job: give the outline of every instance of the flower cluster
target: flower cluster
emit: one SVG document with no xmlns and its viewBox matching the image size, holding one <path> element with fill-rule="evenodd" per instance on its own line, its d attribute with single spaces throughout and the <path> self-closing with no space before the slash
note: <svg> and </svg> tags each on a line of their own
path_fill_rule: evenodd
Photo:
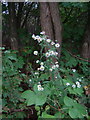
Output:
<svg viewBox="0 0 90 120">
<path fill-rule="evenodd" d="M 81 87 L 81 86 L 80 82 L 76 81 L 76 83 L 71 85 L 72 87 L 73 88 L 77 88 L 75 87 L 79 88 Z M 66 86 L 70 86 L 70 83 L 66 83 Z"/>
<path fill-rule="evenodd" d="M 56 48 L 60 47 L 60 45 L 61 44 L 57 43 L 54 42 L 50 40 L 52 39 L 47 39 L 45 35 L 45 32 L 43 31 L 39 33 L 42 35 L 43 35 L 43 37 L 38 35 L 35 36 L 33 33 L 32 37 L 33 39 L 38 41 L 39 44 L 40 42 L 44 41 L 50 44 L 51 45 L 55 45 Z M 56 42 L 58 41 L 56 40 L 55 40 Z"/>
<path fill-rule="evenodd" d="M 76 72 L 76 69 L 72 69 L 73 72 Z"/>
<path fill-rule="evenodd" d="M 43 91 L 44 89 L 41 85 L 40 83 L 38 86 L 37 84 L 38 91 Z"/>
<path fill-rule="evenodd" d="M 45 56 L 47 57 L 54 56 L 52 55 L 57 56 L 58 54 L 58 52 L 54 52 L 53 50 L 48 50 L 50 51 L 46 52 Z"/>
<path fill-rule="evenodd" d="M 82 76 L 81 78 L 77 78 L 78 81 L 81 82 L 83 78 Z"/>
<path fill-rule="evenodd" d="M 43 39 L 39 36 L 37 35 L 36 37 L 33 33 L 32 37 L 33 39 L 38 41 L 40 43 L 42 40 Z"/>
<path fill-rule="evenodd" d="M 45 55 L 47 58 L 52 56 L 57 56 L 58 55 L 58 52 L 55 51 L 55 48 L 57 48 L 60 47 L 60 44 L 59 43 L 57 43 L 57 40 L 55 40 L 55 42 L 52 41 L 51 39 L 48 39 L 46 38 L 45 33 L 44 31 L 40 32 L 40 36 L 37 35 L 36 36 L 33 34 L 32 37 L 34 40 L 37 40 L 40 43 L 41 42 L 44 41 L 43 43 L 47 45 L 48 42 L 48 45 L 52 45 L 53 47 L 52 49 L 50 49 L 45 53 Z M 36 63 L 40 63 L 40 67 L 36 69 L 40 71 L 44 71 L 45 70 L 45 67 L 43 62 L 40 63 L 40 61 L 38 60 L 36 61 Z M 54 70 L 54 69 L 58 68 L 59 66 L 57 62 L 51 66 L 50 71 Z M 38 51 L 35 51 L 33 52 L 34 55 L 38 55 Z M 42 45 L 40 44 L 40 45 Z M 55 42 L 56 42 L 56 43 Z M 54 45 L 54 46 L 53 45 Z"/>
<path fill-rule="evenodd" d="M 76 84 L 79 89 L 81 87 L 80 82 L 77 81 Z"/>
<path fill-rule="evenodd" d="M 57 68 L 59 68 L 59 66 L 58 62 L 55 62 L 54 66 L 53 64 L 52 67 L 48 70 L 52 71 Z"/>
<path fill-rule="evenodd" d="M 37 70 L 44 71 L 45 68 L 44 65 L 41 65 L 39 69 L 38 67 Z"/>
</svg>

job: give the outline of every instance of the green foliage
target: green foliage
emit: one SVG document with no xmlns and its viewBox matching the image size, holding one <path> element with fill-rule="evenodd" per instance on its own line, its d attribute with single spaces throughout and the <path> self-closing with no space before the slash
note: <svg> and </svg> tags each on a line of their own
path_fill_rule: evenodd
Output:
<svg viewBox="0 0 90 120">
<path fill-rule="evenodd" d="M 21 50 L 19 54 L 15 51 L 13 52 L 9 50 L 5 50 L 3 53 L 3 86 L 2 84 L 3 92 L 3 118 L 24 118 L 28 116 L 25 111 L 17 112 L 10 112 L 16 109 L 25 109 L 29 107 L 35 106 L 35 108 L 37 112 L 38 119 L 41 118 L 61 118 L 66 119 L 64 118 L 71 119 L 80 118 L 80 119 L 84 118 L 88 118 L 89 119 L 88 115 L 87 115 L 90 110 L 83 105 L 89 103 L 89 94 L 87 97 L 84 93 L 84 86 L 85 86 L 89 85 L 90 77 L 90 73 L 89 66 L 88 62 L 86 62 L 77 58 L 73 57 L 66 49 L 67 49 L 73 53 L 78 54 L 80 50 L 80 46 L 82 45 L 83 36 L 85 31 L 85 29 L 87 22 L 87 3 L 75 3 L 61 2 L 63 3 L 59 3 L 60 14 L 61 16 L 61 20 L 63 24 L 63 43 L 61 57 L 59 60 L 57 56 L 52 55 L 52 56 L 46 58 L 45 52 L 44 54 L 43 52 L 45 47 L 46 47 L 52 51 L 56 52 L 56 48 L 52 46 L 50 46 L 48 42 L 44 41 L 47 38 L 41 34 L 40 37 L 42 39 L 34 40 L 30 37 L 32 33 L 38 33 L 40 30 L 40 25 L 38 24 L 39 18 L 39 13 L 38 4 L 34 3 L 27 18 L 28 23 L 30 23 L 30 25 L 26 27 L 26 26 L 17 30 L 19 39 L 20 39 L 21 43 L 20 42 L 22 48 L 23 45 L 23 49 L 19 49 Z M 8 8 L 9 7 L 4 4 L 3 3 L 2 10 L 7 13 L 3 13 L 3 29 L 4 33 L 9 35 L 8 24 L 9 16 L 8 12 Z M 59 67 L 56 68 L 52 70 L 52 65 L 57 65 L 53 62 L 54 57 L 58 62 Z M 29 4 L 28 3 L 24 6 L 23 13 L 25 14 L 29 8 Z M 33 52 L 37 50 L 38 50 L 39 55 L 35 56 L 34 57 Z M 18 3 L 16 3 L 16 11 L 20 10 L 19 9 L 18 7 Z M 38 64 L 37 65 L 36 60 L 40 59 Z M 38 68 L 44 71 L 37 70 L 37 68 Z M 27 33 L 28 28 L 30 34 Z M 39 67 L 44 65 L 44 68 Z M 24 20 L 24 16 L 23 15 L 22 20 Z M 39 65 L 42 63 L 43 61 L 43 65 Z M 34 6 L 37 4 L 37 7 Z M 19 17 L 16 14 L 17 18 Z M 88 111 L 87 113 L 86 108 Z"/>
<path fill-rule="evenodd" d="M 24 90 L 20 87 L 20 85 L 22 81 L 22 76 L 20 72 L 20 69 L 23 68 L 24 63 L 23 58 L 19 56 L 18 58 L 18 54 L 17 51 L 13 51 L 13 52 L 9 50 L 5 50 L 3 53 L 3 59 L 2 57 L 3 67 L 3 86 L 2 84 L 3 92 L 3 99 L 2 104 L 3 108 L 3 112 L 7 113 L 7 114 L 3 115 L 3 119 L 4 117 L 7 118 L 15 118 L 13 117 L 17 118 L 24 115 L 25 117 L 25 114 L 23 113 L 17 112 L 13 115 L 8 114 L 9 111 L 13 110 L 14 109 L 21 109 L 18 104 L 20 104 L 20 103 L 22 100 L 20 96 L 21 96 L 21 92 Z"/>
<path fill-rule="evenodd" d="M 86 108 L 83 106 L 77 103 L 76 100 L 74 100 L 67 96 L 64 97 L 64 102 L 67 107 L 68 105 L 69 110 L 69 114 L 71 118 L 84 118 L 84 117 L 87 113 Z"/>
<path fill-rule="evenodd" d="M 84 80 L 87 79 L 85 75 L 86 73 L 83 74 L 83 71 L 81 67 L 78 67 L 78 64 L 85 65 L 85 67 L 84 69 L 87 68 L 87 63 L 86 63 L 82 61 L 78 60 L 70 55 L 71 54 L 67 53 L 65 49 L 63 50 L 62 54 L 63 54 L 59 61 L 57 55 L 55 55 L 56 49 L 54 45 L 53 44 L 51 48 L 51 43 L 52 41 L 47 39 L 46 36 L 41 34 L 39 37 L 33 35 L 33 38 L 38 41 L 40 46 L 41 46 L 41 52 L 35 51 L 33 53 L 36 57 L 40 55 L 40 60 L 36 61 L 37 65 L 38 63 L 40 67 L 37 68 L 37 70 L 35 70 L 30 66 L 32 73 L 31 77 L 30 78 L 30 83 L 32 87 L 32 90 L 26 90 L 26 91 L 22 93 L 22 98 L 24 98 L 27 105 L 27 106 L 31 105 L 35 105 L 36 111 L 37 109 L 37 114 L 39 118 L 57 118 L 58 116 L 61 118 L 84 118 L 88 116 L 87 109 L 84 105 L 83 102 L 83 98 L 85 98 L 83 86 L 88 83 Z M 48 50 L 43 53 L 43 51 L 44 47 L 48 47 Z M 55 60 L 57 61 L 53 61 L 53 57 Z M 47 57 L 46 58 L 46 59 L 43 58 Z M 67 64 L 65 63 L 66 61 L 67 63 Z M 55 45 L 57 44 L 56 42 Z M 50 112 L 53 111 L 52 113 Z"/>
</svg>

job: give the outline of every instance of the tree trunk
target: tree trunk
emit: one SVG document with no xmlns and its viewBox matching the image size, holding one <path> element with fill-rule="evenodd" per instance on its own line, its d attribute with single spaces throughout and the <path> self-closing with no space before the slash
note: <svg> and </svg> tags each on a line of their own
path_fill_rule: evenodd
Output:
<svg viewBox="0 0 90 120">
<path fill-rule="evenodd" d="M 90 3 L 86 4 L 88 5 L 88 19 L 87 23 L 86 30 L 84 37 L 84 42 L 82 46 L 82 50 L 81 55 L 82 57 L 87 59 L 90 60 Z"/>
<path fill-rule="evenodd" d="M 52 23 L 53 21 L 53 25 L 54 29 L 53 27 L 54 31 L 54 39 L 55 41 L 56 39 L 61 46 L 62 38 L 62 32 L 61 21 L 59 13 L 58 4 L 58 3 L 53 2 L 55 3 L 51 2 L 49 4 L 51 13 Z M 57 50 L 59 54 L 59 58 L 60 57 L 61 49 L 60 50 L 61 47 L 58 49 Z"/>
<path fill-rule="evenodd" d="M 15 8 L 15 3 L 13 2 L 8 2 L 9 13 L 10 17 L 9 15 L 10 20 L 9 18 L 10 24 L 10 37 L 11 49 L 14 50 L 18 50 L 18 40 L 17 37 L 18 39 L 17 34 L 16 27 L 17 27 L 16 23 L 16 19 Z"/>
<path fill-rule="evenodd" d="M 61 22 L 59 13 L 58 4 L 59 3 L 53 2 L 47 2 L 49 3 L 45 2 L 43 3 L 42 1 L 40 4 L 40 13 L 41 27 L 43 32 L 44 30 L 46 34 L 51 40 L 55 41 L 56 39 L 57 41 L 61 46 L 62 39 L 61 30 L 62 32 Z M 60 57 L 61 49 L 60 51 L 60 47 L 58 50 L 59 56 L 57 57 Z"/>
</svg>

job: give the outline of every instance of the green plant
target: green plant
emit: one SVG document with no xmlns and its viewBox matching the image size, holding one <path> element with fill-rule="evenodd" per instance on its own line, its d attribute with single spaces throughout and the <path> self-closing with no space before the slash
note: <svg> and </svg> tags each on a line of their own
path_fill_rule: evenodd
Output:
<svg viewBox="0 0 90 120">
<path fill-rule="evenodd" d="M 3 111 L 1 111 L 5 114 L 2 115 L 2 118 L 21 118 L 21 114 L 23 119 L 24 116 L 25 118 L 25 113 L 23 112 L 17 112 L 14 114 L 13 114 L 15 109 L 21 109 L 25 106 L 21 104 L 22 100 L 21 97 L 21 93 L 23 90 L 21 86 L 20 88 L 20 85 L 23 80 L 23 75 L 20 70 L 22 67 L 23 69 L 24 62 L 22 57 L 18 56 L 18 52 L 17 51 L 5 50 L 3 52 L 3 56 L 2 60 L 3 64 L 3 74 L 2 78 L 3 76 L 2 83 L 3 83 L 2 86 L 3 92 L 2 99 L 3 97 L 2 103 Z"/>
<path fill-rule="evenodd" d="M 82 104 L 82 100 L 81 100 L 83 97 L 84 96 L 83 83 L 80 79 L 81 78 L 83 79 L 82 75 L 81 75 L 72 67 L 77 65 L 77 63 L 73 57 L 71 62 L 66 65 L 64 63 L 66 62 L 62 61 L 59 61 L 58 56 L 57 48 L 61 47 L 60 46 L 58 42 L 57 44 L 57 41 L 54 42 L 49 39 L 47 39 L 47 37 L 45 34 L 45 32 L 41 32 L 39 37 L 34 35 L 32 36 L 35 41 L 36 39 L 41 47 L 41 51 L 39 52 L 35 50 L 33 53 L 35 56 L 41 58 L 38 60 L 36 60 L 36 64 L 39 64 L 37 70 L 34 70 L 30 64 L 31 72 L 32 73 L 30 77 L 29 83 L 32 89 L 33 90 L 27 90 L 22 93 L 22 98 L 26 99 L 25 102 L 27 105 L 28 106 L 35 105 L 35 107 L 38 112 L 38 118 L 81 118 L 79 119 L 87 117 L 88 115 L 86 107 Z M 66 58 L 66 61 L 69 57 L 69 54 Z M 46 50 L 45 51 L 45 52 L 42 51 Z"/>
</svg>

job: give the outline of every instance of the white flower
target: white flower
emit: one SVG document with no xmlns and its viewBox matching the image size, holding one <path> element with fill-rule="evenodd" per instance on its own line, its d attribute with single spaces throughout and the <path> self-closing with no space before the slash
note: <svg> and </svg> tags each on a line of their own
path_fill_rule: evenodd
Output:
<svg viewBox="0 0 90 120">
<path fill-rule="evenodd" d="M 61 44 L 57 43 L 56 42 L 55 47 L 60 47 L 60 45 Z"/>
<path fill-rule="evenodd" d="M 30 79 L 29 81 L 31 82 L 33 80 Z"/>
<path fill-rule="evenodd" d="M 45 68 L 42 64 L 40 67 L 41 72 L 42 70 L 43 72 Z"/>
<path fill-rule="evenodd" d="M 35 72 L 35 75 L 40 74 L 37 72 Z"/>
<path fill-rule="evenodd" d="M 47 56 L 45 57 L 49 57 L 50 55 L 50 53 L 48 51 L 45 55 Z"/>
<path fill-rule="evenodd" d="M 40 85 L 41 84 L 37 85 L 38 89 L 38 91 L 43 91 L 45 89 Z"/>
<path fill-rule="evenodd" d="M 36 63 L 39 63 L 39 60 L 37 60 Z"/>
<path fill-rule="evenodd" d="M 51 45 L 54 45 L 56 43 L 52 42 L 51 41 Z"/>
<path fill-rule="evenodd" d="M 54 52 L 54 53 L 57 57 L 58 53 L 58 52 Z"/>
<path fill-rule="evenodd" d="M 40 34 L 45 35 L 45 31 L 41 31 L 43 32 L 40 32 Z"/>
<path fill-rule="evenodd" d="M 38 51 L 34 51 L 34 55 L 38 55 Z"/>
<path fill-rule="evenodd" d="M 74 88 L 77 86 L 74 84 L 71 86 Z"/>
<path fill-rule="evenodd" d="M 79 88 L 82 86 L 79 84 L 76 86 Z"/>
<path fill-rule="evenodd" d="M 58 64 L 58 60 L 57 62 L 54 63 L 57 64 Z"/>
<path fill-rule="evenodd" d="M 77 80 L 76 84 L 79 89 L 81 86 L 79 82 Z"/>
<path fill-rule="evenodd" d="M 55 78 L 57 79 L 57 75 Z"/>
<path fill-rule="evenodd" d="M 80 82 L 83 80 L 79 79 Z"/>
<path fill-rule="evenodd" d="M 36 37 L 35 35 L 36 39 L 40 39 L 41 38 L 38 34 Z"/>
<path fill-rule="evenodd" d="M 55 40 L 56 42 L 58 41 L 56 40 Z"/>
<path fill-rule="evenodd" d="M 36 39 L 36 37 L 33 33 L 32 37 L 35 41 Z"/>
<path fill-rule="evenodd" d="M 55 54 L 54 51 L 49 51 L 50 56 L 51 55 L 54 55 Z"/>
<path fill-rule="evenodd" d="M 45 40 L 49 43 L 52 41 L 49 39 Z"/>
<path fill-rule="evenodd" d="M 43 61 L 42 63 L 41 61 L 40 65 L 44 65 Z"/>
<path fill-rule="evenodd" d="M 50 68 L 49 70 L 52 71 L 54 69 Z"/>
<path fill-rule="evenodd" d="M 56 67 L 59 68 L 59 66 L 60 65 L 56 64 Z"/>
<path fill-rule="evenodd" d="M 80 77 L 83 79 L 85 77 Z"/>
<path fill-rule="evenodd" d="M 73 72 L 76 72 L 76 69 L 72 69 Z"/>
<path fill-rule="evenodd" d="M 69 86 L 70 84 L 71 83 L 66 83 L 66 86 Z"/>
<path fill-rule="evenodd" d="M 37 70 L 40 70 L 40 68 L 37 68 Z"/>
<path fill-rule="evenodd" d="M 43 40 L 42 39 L 41 37 L 37 35 L 36 38 L 39 43 Z"/>
<path fill-rule="evenodd" d="M 55 69 L 56 67 L 56 65 L 54 65 L 53 64 L 52 69 Z"/>
<path fill-rule="evenodd" d="M 76 84 L 77 85 L 81 84 L 77 81 Z"/>
</svg>

